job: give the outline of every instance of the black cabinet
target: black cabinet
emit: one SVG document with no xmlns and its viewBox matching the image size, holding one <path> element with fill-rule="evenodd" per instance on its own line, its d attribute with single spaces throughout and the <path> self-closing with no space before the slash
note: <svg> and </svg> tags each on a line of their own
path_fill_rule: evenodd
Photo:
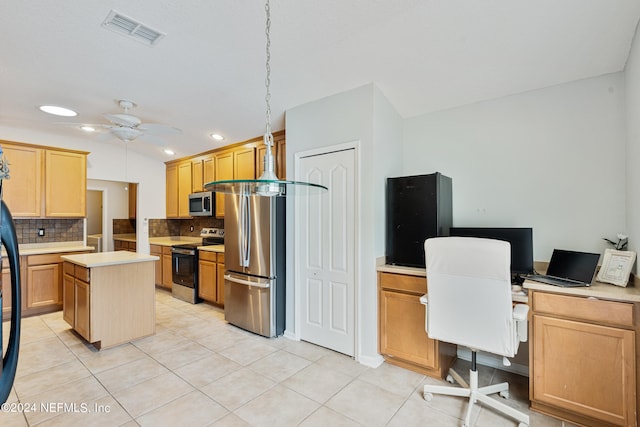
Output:
<svg viewBox="0 0 640 427">
<path fill-rule="evenodd" d="M 386 192 L 386 256 L 388 264 L 416 267 L 425 267 L 424 242 L 427 238 L 449 235 L 449 229 L 452 225 L 452 179 L 439 173 L 433 174 L 388 178 Z"/>
</svg>

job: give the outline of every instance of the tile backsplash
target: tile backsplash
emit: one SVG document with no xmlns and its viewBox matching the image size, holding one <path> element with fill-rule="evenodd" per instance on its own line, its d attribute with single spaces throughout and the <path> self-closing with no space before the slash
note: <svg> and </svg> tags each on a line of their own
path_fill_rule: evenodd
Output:
<svg viewBox="0 0 640 427">
<path fill-rule="evenodd" d="M 113 234 L 129 234 L 136 233 L 136 219 L 112 219 L 113 229 Z"/>
<path fill-rule="evenodd" d="M 82 218 L 78 219 L 38 219 L 14 219 L 14 223 L 19 244 L 36 243 L 45 243 L 75 241 L 82 241 L 84 237 L 84 221 Z M 45 232 L 45 236 L 38 236 L 38 231 L 41 227 Z"/>
<path fill-rule="evenodd" d="M 224 220 L 210 217 L 198 217 L 200 218 L 186 219 L 149 219 L 149 237 L 182 236 L 186 236 L 199 237 L 201 228 L 224 228 Z M 193 227 L 193 231 L 191 231 L 191 227 Z"/>
</svg>

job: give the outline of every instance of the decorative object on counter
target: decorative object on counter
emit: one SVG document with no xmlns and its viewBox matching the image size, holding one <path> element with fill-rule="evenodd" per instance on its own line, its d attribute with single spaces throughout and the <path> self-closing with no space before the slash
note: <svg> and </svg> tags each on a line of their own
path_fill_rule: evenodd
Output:
<svg viewBox="0 0 640 427">
<path fill-rule="evenodd" d="M 618 233 L 617 236 L 618 240 L 619 241 L 615 242 L 607 238 L 603 238 L 603 241 L 604 240 L 612 245 L 613 245 L 616 250 L 622 250 L 627 246 L 628 242 L 628 236 L 622 233 Z"/>
<path fill-rule="evenodd" d="M 308 182 L 285 180 L 279 180 L 275 173 L 275 161 L 272 153 L 273 137 L 271 130 L 270 85 L 270 76 L 271 72 L 270 61 L 270 25 L 271 25 L 269 0 L 265 3 L 266 21 L 266 77 L 265 81 L 266 91 L 265 99 L 266 103 L 266 131 L 264 135 L 264 143 L 266 147 L 264 158 L 264 173 L 257 179 L 225 180 L 216 181 L 205 184 L 205 188 L 210 191 L 240 195 L 256 194 L 262 196 L 271 197 L 281 195 L 292 194 L 294 189 L 303 190 L 307 192 L 320 193 L 329 189 L 325 186 Z"/>
<path fill-rule="evenodd" d="M 3 357 L 3 328 L 0 328 L 0 403 L 5 403 L 12 388 L 16 374 L 19 355 L 21 316 L 21 290 L 18 241 L 16 235 L 11 213 L 2 198 L 2 179 L 9 179 L 9 164 L 3 154 L 1 146 L 0 149 L 0 240 L 6 251 L 9 261 L 11 283 L 4 287 L 0 276 L 0 308 L 3 307 L 3 298 L 10 298 L 11 315 L 9 335 L 6 353 Z M 0 270 L 2 265 L 2 260 L 0 256 Z M 5 289 L 8 295 L 3 295 Z"/>
<path fill-rule="evenodd" d="M 602 265 L 598 273 L 597 278 L 598 281 L 612 284 L 617 286 L 626 287 L 629 281 L 630 273 L 636 257 L 636 253 L 632 251 L 622 251 L 611 249 L 606 249 L 604 253 Z"/>
</svg>

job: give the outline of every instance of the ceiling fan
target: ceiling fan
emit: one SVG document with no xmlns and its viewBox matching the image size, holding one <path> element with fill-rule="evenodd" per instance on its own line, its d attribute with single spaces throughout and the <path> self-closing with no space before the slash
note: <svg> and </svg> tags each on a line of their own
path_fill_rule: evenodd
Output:
<svg viewBox="0 0 640 427">
<path fill-rule="evenodd" d="M 105 130 L 122 141 L 127 143 L 139 138 L 144 141 L 163 146 L 167 145 L 167 142 L 157 137 L 164 135 L 175 135 L 183 133 L 180 129 L 168 125 L 155 123 L 144 123 L 137 117 L 129 113 L 129 110 L 137 106 L 134 102 L 127 100 L 118 100 L 118 104 L 124 111 L 123 113 L 107 114 L 102 114 L 111 124 L 82 124 L 81 128 L 100 128 Z"/>
</svg>

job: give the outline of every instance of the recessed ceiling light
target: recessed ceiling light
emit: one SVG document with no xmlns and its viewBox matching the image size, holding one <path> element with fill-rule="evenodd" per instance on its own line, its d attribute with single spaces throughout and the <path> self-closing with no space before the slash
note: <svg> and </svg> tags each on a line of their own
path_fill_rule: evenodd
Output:
<svg viewBox="0 0 640 427">
<path fill-rule="evenodd" d="M 212 133 L 211 132 L 210 137 L 215 140 L 220 141 L 224 140 L 224 137 L 221 135 L 216 133 Z"/>
<path fill-rule="evenodd" d="M 44 105 L 39 107 L 40 110 L 49 114 L 60 116 L 69 117 L 74 117 L 78 115 L 78 113 L 70 109 L 58 106 L 48 105 Z"/>
<path fill-rule="evenodd" d="M 84 125 L 79 128 L 82 130 L 88 132 L 94 132 L 97 130 L 94 127 L 86 125 Z"/>
<path fill-rule="evenodd" d="M 164 152 L 168 155 L 175 155 L 175 152 L 174 151 L 169 149 L 165 149 Z"/>
</svg>

